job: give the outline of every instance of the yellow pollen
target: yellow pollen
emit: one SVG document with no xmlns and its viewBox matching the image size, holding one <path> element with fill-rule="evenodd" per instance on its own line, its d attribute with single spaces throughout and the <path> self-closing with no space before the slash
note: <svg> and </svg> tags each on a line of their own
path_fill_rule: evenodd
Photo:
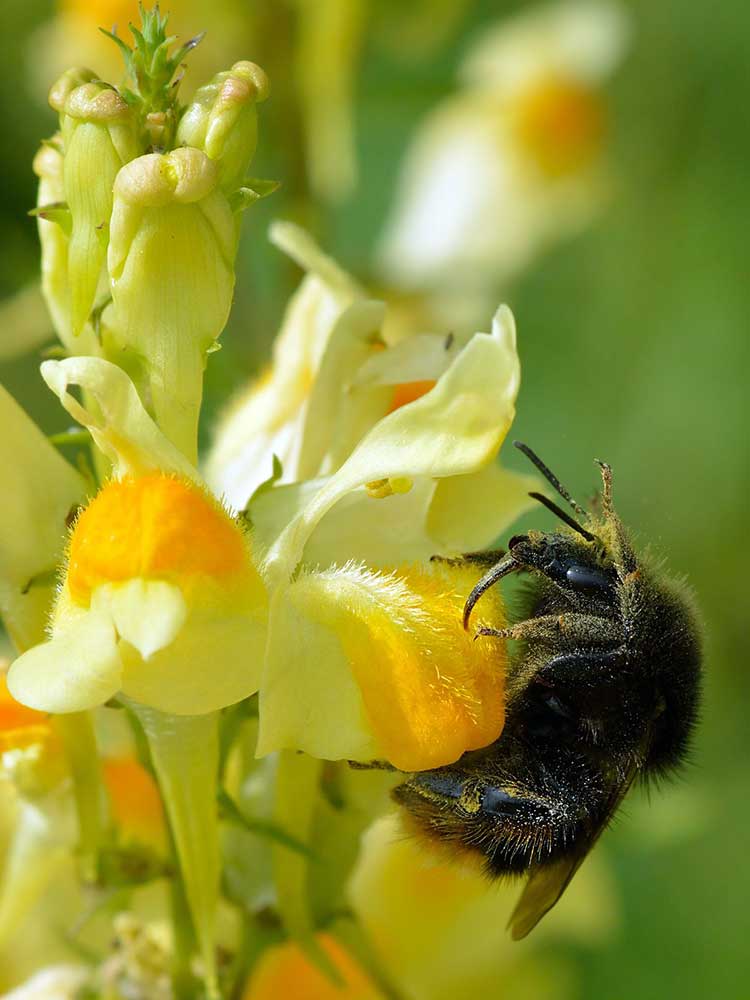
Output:
<svg viewBox="0 0 750 1000">
<path fill-rule="evenodd" d="M 84 606 L 90 601 L 92 591 L 101 584 L 123 582 L 135 578 L 167 580 L 184 586 L 203 576 L 228 586 L 248 570 L 248 555 L 241 530 L 208 494 L 188 481 L 161 473 L 153 473 L 141 477 L 112 481 L 105 485 L 76 521 L 70 543 L 67 581 L 72 600 Z"/>
<path fill-rule="evenodd" d="M 515 109 L 515 129 L 520 144 L 546 174 L 556 176 L 574 172 L 588 164 L 600 150 L 605 128 L 605 117 L 603 103 L 598 94 L 577 81 L 552 78 L 535 83 L 518 98 Z"/>
</svg>

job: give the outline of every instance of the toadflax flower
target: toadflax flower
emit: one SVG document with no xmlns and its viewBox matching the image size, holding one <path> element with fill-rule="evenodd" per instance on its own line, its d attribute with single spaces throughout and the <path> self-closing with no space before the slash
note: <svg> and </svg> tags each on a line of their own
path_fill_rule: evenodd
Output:
<svg viewBox="0 0 750 1000">
<path fill-rule="evenodd" d="M 412 1000 L 452 1000 L 457 996 L 502 997 L 509 981 L 514 984 L 514 994 L 562 1000 L 572 997 L 569 968 L 566 961 L 541 954 L 532 941 L 512 942 L 503 932 L 516 901 L 513 886 L 490 884 L 481 869 L 427 852 L 417 839 L 407 836 L 397 817 L 391 814 L 377 819 L 363 835 L 361 849 L 348 886 L 349 902 L 387 973 Z M 548 942 L 563 940 L 582 944 L 609 941 L 618 923 L 617 905 L 608 870 L 600 858 L 580 874 L 584 880 L 576 897 L 569 896 L 539 933 Z"/>
<path fill-rule="evenodd" d="M 546 246 L 585 225 L 599 208 L 608 189 L 604 160 L 607 109 L 601 87 L 622 57 L 629 31 L 625 12 L 618 4 L 588 0 L 565 0 L 524 12 L 486 31 L 466 56 L 460 71 L 461 90 L 437 106 L 423 123 L 406 158 L 399 194 L 382 240 L 379 257 L 383 272 L 394 286 L 424 288 L 447 297 L 457 291 L 482 297 L 500 282 L 512 278 Z"/>
<path fill-rule="evenodd" d="M 339 976 L 340 982 L 336 982 L 310 961 L 298 943 L 289 941 L 268 949 L 254 970 L 242 996 L 242 1000 L 277 1000 L 282 997 L 292 997 L 296 1000 L 384 1000 L 384 995 L 370 979 L 350 954 L 331 935 L 321 934 L 317 940 Z"/>
<path fill-rule="evenodd" d="M 113 466 L 114 475 L 80 513 L 71 532 L 64 575 L 51 620 L 49 639 L 22 654 L 10 668 L 8 683 L 14 698 L 41 711 L 73 714 L 102 704 L 116 696 L 131 706 L 145 730 L 170 821 L 205 967 L 209 993 L 215 992 L 214 923 L 219 874 L 217 822 L 215 802 L 218 759 L 217 711 L 257 690 L 265 640 L 265 592 L 244 531 L 209 494 L 192 466 L 159 430 L 144 409 L 129 378 L 122 370 L 102 359 L 77 358 L 43 364 L 42 374 L 68 411 L 86 427 Z M 69 386 L 78 385 L 92 402 L 89 410 L 71 396 Z"/>
<path fill-rule="evenodd" d="M 496 648 L 469 639 L 460 626 L 460 606 L 476 575 L 430 562 L 435 553 L 451 554 L 487 544 L 526 506 L 529 479 L 501 471 L 493 461 L 513 418 L 519 375 L 513 320 L 508 309 L 499 310 L 491 333 L 446 343 L 443 337 L 421 336 L 387 348 L 380 334 L 384 313 L 295 227 L 276 227 L 273 237 L 309 268 L 285 318 L 270 375 L 257 384 L 223 423 L 208 466 L 212 486 L 246 508 L 258 549 L 266 553 L 261 567 L 270 594 L 268 643 L 260 686 L 259 755 L 281 749 L 301 749 L 322 759 L 386 759 L 404 771 L 433 767 L 494 740 L 502 725 L 503 660 Z M 268 479 L 278 448 L 283 474 L 249 495 L 262 479 Z"/>
</svg>

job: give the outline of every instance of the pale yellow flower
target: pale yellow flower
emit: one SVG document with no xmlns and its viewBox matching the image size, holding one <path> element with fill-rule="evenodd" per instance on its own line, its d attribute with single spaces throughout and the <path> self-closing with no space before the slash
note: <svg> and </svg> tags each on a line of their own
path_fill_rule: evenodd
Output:
<svg viewBox="0 0 750 1000">
<path fill-rule="evenodd" d="M 280 1000 L 286 998 L 297 1000 L 384 1000 L 384 996 L 357 963 L 334 938 L 326 934 L 319 934 L 318 943 L 332 963 L 341 981 L 337 984 L 315 965 L 296 942 L 291 941 L 272 947 L 265 951 L 253 972 L 242 996 L 242 1000 Z"/>
<path fill-rule="evenodd" d="M 380 248 L 380 262 L 385 275 L 395 286 L 425 288 L 444 298 L 485 294 L 529 265 L 543 248 L 585 226 L 601 207 L 609 187 L 605 161 L 608 108 L 602 87 L 621 59 L 627 42 L 628 25 L 624 10 L 616 3 L 587 0 L 566 0 L 524 12 L 485 31 L 466 56 L 460 72 L 461 90 L 435 107 L 420 128 L 407 155 L 400 190 Z"/>
<path fill-rule="evenodd" d="M 262 570 L 271 594 L 268 643 L 260 693 L 259 753 L 292 747 L 326 759 L 388 759 L 403 770 L 418 770 L 455 760 L 466 749 L 485 745 L 498 736 L 503 720 L 504 658 L 497 646 L 470 641 L 460 624 L 460 608 L 476 574 L 428 563 L 431 555 L 470 538 L 485 544 L 526 505 L 527 480 L 497 470 L 493 461 L 513 418 L 519 373 L 512 316 L 501 308 L 489 334 L 476 334 L 456 355 L 431 389 L 380 418 L 332 475 L 317 480 L 260 490 L 247 509 L 259 544 L 267 548 Z M 481 514 L 487 501 L 487 522 L 477 524 L 472 515 Z M 492 512 L 480 485 L 499 503 Z"/>
<path fill-rule="evenodd" d="M 6 801 L 9 842 L 0 866 L 0 953 L 5 951 L 10 937 L 16 931 L 47 885 L 65 862 L 74 843 L 74 813 L 70 790 L 70 775 L 62 744 L 48 716 L 20 704 L 9 694 L 4 673 L 0 673 L 0 781 L 13 790 L 13 807 Z"/>
<path fill-rule="evenodd" d="M 450 1000 L 463 995 L 483 997 L 524 996 L 561 1000 L 575 996 L 566 964 L 547 959 L 535 945 L 540 937 L 547 943 L 558 939 L 587 942 L 608 940 L 617 925 L 617 908 L 608 870 L 596 857 L 589 858 L 577 877 L 575 885 L 538 932 L 539 936 L 520 943 L 511 940 L 505 929 L 519 890 L 515 883 L 491 883 L 477 865 L 430 852 L 425 845 L 407 835 L 394 814 L 376 821 L 363 838 L 361 851 L 349 885 L 350 901 L 386 971 L 411 1000 Z"/>
<path fill-rule="evenodd" d="M 21 700 L 44 711 L 71 712 L 96 707 L 119 692 L 151 708 L 188 715 L 209 712 L 245 697 L 256 689 L 260 665 L 251 661 L 263 636 L 264 591 L 243 532 L 200 484 L 198 476 L 149 419 L 126 375 L 108 362 L 90 358 L 44 363 L 43 373 L 69 411 L 91 429 L 116 465 L 116 478 L 105 484 L 77 518 L 69 543 L 67 568 L 52 618 L 51 638 L 16 660 L 10 671 L 10 686 Z M 82 384 L 98 403 L 99 417 L 77 403 L 68 390 L 69 384 Z M 205 657 L 219 657 L 226 665 L 219 675 L 204 670 Z"/>
</svg>

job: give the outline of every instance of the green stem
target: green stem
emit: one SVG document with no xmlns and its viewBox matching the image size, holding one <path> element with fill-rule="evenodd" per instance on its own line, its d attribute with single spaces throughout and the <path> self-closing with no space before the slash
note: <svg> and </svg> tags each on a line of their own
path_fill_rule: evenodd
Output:
<svg viewBox="0 0 750 1000">
<path fill-rule="evenodd" d="M 188 903 L 183 883 L 179 873 L 178 859 L 174 839 L 170 836 L 173 856 L 176 870 L 170 881 L 170 906 L 173 935 L 172 983 L 174 1000 L 194 1000 L 195 980 L 191 968 L 191 958 L 195 945 L 195 941 Z"/>
<path fill-rule="evenodd" d="M 337 969 L 315 938 L 315 926 L 311 910 L 308 880 L 310 857 L 277 842 L 272 845 L 272 859 L 279 913 L 288 934 L 297 941 L 314 963 L 338 986 L 342 981 Z M 282 751 L 279 755 L 277 766 L 273 822 L 299 843 L 309 844 L 318 800 L 322 761 L 301 753 Z"/>
<path fill-rule="evenodd" d="M 63 744 L 73 777 L 74 793 L 79 829 L 79 846 L 82 877 L 87 882 L 96 882 L 98 874 L 98 860 L 106 819 L 106 800 L 92 714 L 87 711 L 55 716 L 54 724 Z"/>
<path fill-rule="evenodd" d="M 208 1000 L 219 1000 L 215 950 L 215 925 L 220 873 L 219 832 L 216 801 L 219 758 L 218 712 L 195 716 L 179 716 L 168 714 L 133 703 L 129 703 L 145 732 L 173 837 L 187 903 L 204 968 L 204 979 Z M 182 910 L 178 905 L 176 934 L 183 935 Z M 179 947 L 187 946 L 184 936 Z M 173 903 L 179 903 L 178 897 L 173 897 Z"/>
</svg>

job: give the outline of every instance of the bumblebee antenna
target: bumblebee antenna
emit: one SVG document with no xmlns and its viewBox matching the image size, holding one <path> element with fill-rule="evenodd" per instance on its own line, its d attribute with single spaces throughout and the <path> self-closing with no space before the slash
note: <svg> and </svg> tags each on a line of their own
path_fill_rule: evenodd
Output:
<svg viewBox="0 0 750 1000">
<path fill-rule="evenodd" d="M 578 515 L 585 518 L 589 517 L 588 512 L 576 502 L 569 492 L 561 483 L 558 479 L 529 446 L 519 441 L 514 441 L 513 445 L 519 450 L 529 459 L 555 490 L 571 507 Z"/>
<path fill-rule="evenodd" d="M 612 470 L 610 465 L 606 462 L 596 459 L 596 463 L 600 466 L 603 484 L 602 497 L 602 506 L 604 515 L 607 517 L 611 516 L 613 510 L 612 493 Z"/>
<path fill-rule="evenodd" d="M 539 502 L 575 531 L 589 541 L 595 540 L 595 536 L 582 527 L 578 522 L 547 497 L 537 492 L 530 492 L 529 496 Z"/>
</svg>

